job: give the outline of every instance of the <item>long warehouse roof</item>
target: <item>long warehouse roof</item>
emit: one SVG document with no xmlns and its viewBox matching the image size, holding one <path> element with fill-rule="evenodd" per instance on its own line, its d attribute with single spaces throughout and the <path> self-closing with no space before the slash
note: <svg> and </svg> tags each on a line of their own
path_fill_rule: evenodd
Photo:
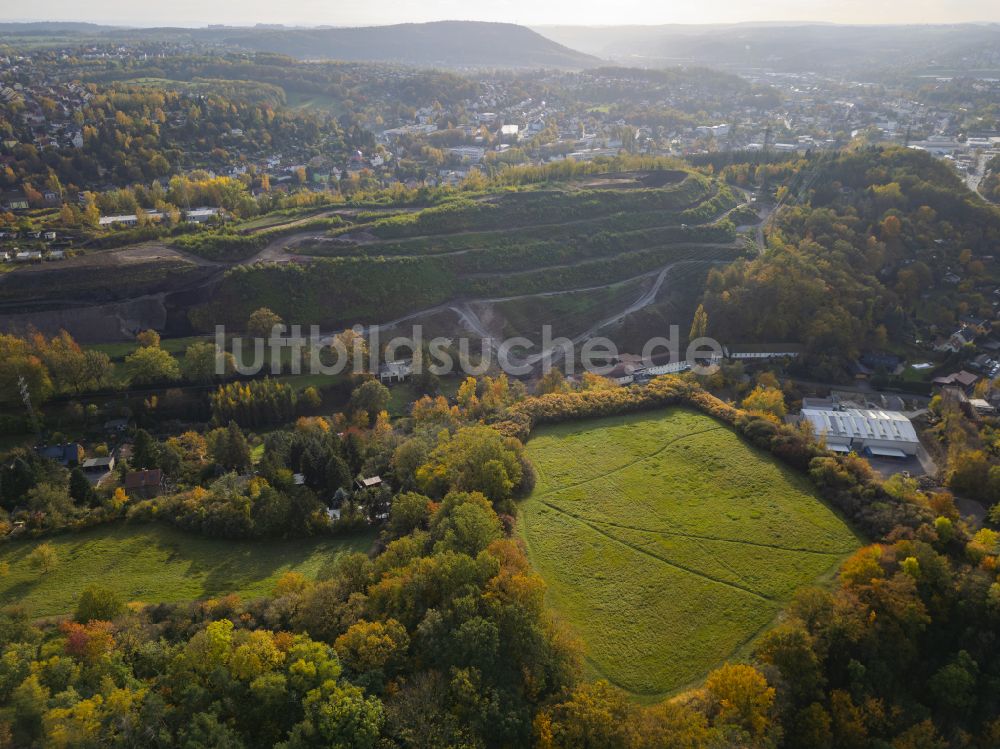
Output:
<svg viewBox="0 0 1000 749">
<path fill-rule="evenodd" d="M 888 440 L 910 442 L 919 442 L 917 434 L 910 420 L 902 413 L 879 410 L 859 409 L 832 410 L 828 409 L 803 409 L 802 415 L 810 421 L 816 434 L 834 438 Z"/>
</svg>

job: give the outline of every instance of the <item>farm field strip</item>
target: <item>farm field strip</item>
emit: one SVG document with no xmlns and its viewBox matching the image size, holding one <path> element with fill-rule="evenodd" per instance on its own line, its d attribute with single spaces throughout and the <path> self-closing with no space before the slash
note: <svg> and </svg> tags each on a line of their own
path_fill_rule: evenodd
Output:
<svg viewBox="0 0 1000 749">
<path fill-rule="evenodd" d="M 547 582 L 549 602 L 586 643 L 589 670 L 645 699 L 661 696 L 695 681 L 721 661 L 736 656 L 777 614 L 796 588 L 827 578 L 859 542 L 835 513 L 819 501 L 804 478 L 777 464 L 710 417 L 678 408 L 651 414 L 636 414 L 540 428 L 526 446 L 538 473 L 535 492 L 522 504 L 518 529 L 534 566 Z"/>
</svg>

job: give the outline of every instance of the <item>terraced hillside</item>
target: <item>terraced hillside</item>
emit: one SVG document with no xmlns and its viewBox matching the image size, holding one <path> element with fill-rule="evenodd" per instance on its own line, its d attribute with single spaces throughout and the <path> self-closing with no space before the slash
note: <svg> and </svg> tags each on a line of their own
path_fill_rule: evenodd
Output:
<svg viewBox="0 0 1000 749">
<path fill-rule="evenodd" d="M 520 506 L 519 532 L 527 544 L 531 562 L 548 583 L 550 603 L 585 641 L 590 671 L 638 695 L 653 698 L 693 682 L 723 660 L 734 657 L 775 616 L 796 589 L 830 575 L 842 559 L 859 545 L 850 529 L 814 495 L 806 481 L 747 444 L 725 426 L 704 415 L 675 408 L 665 412 L 609 418 L 542 428 L 528 441 L 527 450 L 539 476 L 534 493 Z"/>
<path fill-rule="evenodd" d="M 544 299 L 566 294 L 594 293 L 606 299 L 609 289 L 635 283 L 635 293 L 617 307 L 627 313 L 655 287 L 655 292 L 640 307 L 655 304 L 669 272 L 692 280 L 704 275 L 712 263 L 730 261 L 743 251 L 729 214 L 746 214 L 744 198 L 703 175 L 675 170 L 610 175 L 541 188 L 495 193 L 473 199 L 460 196 L 428 209 L 399 214 L 357 214 L 350 223 L 323 234 L 294 238 L 284 248 L 298 260 L 293 263 L 248 263 L 229 271 L 208 303 L 193 311 L 192 319 L 204 329 L 221 322 L 239 327 L 255 307 L 266 305 L 291 321 L 329 325 L 381 324 L 449 311 L 455 324 L 473 332 L 524 332 L 522 325 L 504 317 L 497 307 L 513 299 Z M 569 320 L 561 335 L 592 333 L 585 318 Z M 529 321 L 532 329 L 549 320 L 542 304 L 535 304 L 538 315 Z M 488 326 L 479 315 L 483 305 L 490 306 Z M 691 317 L 674 321 L 686 326 Z"/>
<path fill-rule="evenodd" d="M 686 331 L 711 264 L 728 262 L 746 251 L 734 224 L 751 224 L 757 217 L 746 196 L 694 171 L 664 169 L 606 174 L 476 193 L 459 192 L 423 210 L 405 205 L 335 208 L 263 217 L 213 230 L 108 249 L 95 248 L 62 263 L 21 268 L 0 277 L 0 301 L 10 328 L 68 329 L 84 341 L 128 338 L 128 330 L 153 326 L 174 337 L 212 331 L 217 323 L 241 331 L 253 309 L 268 305 L 289 322 L 330 327 L 420 322 L 436 334 L 503 337 L 519 334 L 535 338 L 543 325 L 551 323 L 555 335 L 582 339 L 598 333 L 629 340 L 664 334 L 669 323 Z M 128 282 L 108 284 L 108 269 L 112 269 Z"/>
</svg>

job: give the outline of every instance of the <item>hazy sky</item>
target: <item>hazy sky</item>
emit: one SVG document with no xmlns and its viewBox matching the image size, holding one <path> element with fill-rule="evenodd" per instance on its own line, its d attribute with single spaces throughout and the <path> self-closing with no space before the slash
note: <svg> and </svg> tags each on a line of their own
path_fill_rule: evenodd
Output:
<svg viewBox="0 0 1000 749">
<path fill-rule="evenodd" d="M 211 23 L 250 25 L 257 23 L 282 23 L 292 25 L 361 25 L 449 19 L 503 21 L 532 25 L 555 24 L 622 24 L 707 23 L 778 20 L 825 21 L 844 23 L 948 23 L 974 21 L 1000 21 L 1000 2 L 993 0 L 715 0 L 708 2 L 640 0 L 618 0 L 614 2 L 586 0 L 488 0 L 482 3 L 465 0 L 230 0 L 179 0 L 148 3 L 129 0 L 34 0 L 30 2 L 3 1 L 0 5 L 0 19 L 11 21 L 36 20 L 67 20 L 130 25 L 172 25 L 201 26 Z"/>
</svg>

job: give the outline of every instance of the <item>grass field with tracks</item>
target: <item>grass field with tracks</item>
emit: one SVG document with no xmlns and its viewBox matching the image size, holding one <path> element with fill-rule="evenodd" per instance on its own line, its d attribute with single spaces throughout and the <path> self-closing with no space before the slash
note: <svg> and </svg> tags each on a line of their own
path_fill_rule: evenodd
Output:
<svg viewBox="0 0 1000 749">
<path fill-rule="evenodd" d="M 589 670 L 641 697 L 653 698 L 689 685 L 727 658 L 741 655 L 750 640 L 771 622 L 796 589 L 831 576 L 840 562 L 861 543 L 847 525 L 816 497 L 805 478 L 780 465 L 710 417 L 681 409 L 540 427 L 526 446 L 539 478 L 534 492 L 519 508 L 519 533 L 525 540 L 533 566 L 547 582 L 549 603 L 585 642 Z"/>
<path fill-rule="evenodd" d="M 335 539 L 327 538 L 239 541 L 201 537 L 162 525 L 129 525 L 120 523 L 37 540 L 11 541 L 0 546 L 0 561 L 9 563 L 9 574 L 0 578 L 0 605 L 20 604 L 34 617 L 72 613 L 81 592 L 88 584 L 97 583 L 117 591 L 125 600 L 148 603 L 182 601 L 235 593 L 248 597 L 267 595 L 284 572 L 298 571 L 314 579 L 342 553 L 369 550 L 375 534 L 365 533 Z M 28 556 L 36 545 L 46 541 L 54 547 L 58 563 L 47 572 L 30 566 Z"/>
</svg>

